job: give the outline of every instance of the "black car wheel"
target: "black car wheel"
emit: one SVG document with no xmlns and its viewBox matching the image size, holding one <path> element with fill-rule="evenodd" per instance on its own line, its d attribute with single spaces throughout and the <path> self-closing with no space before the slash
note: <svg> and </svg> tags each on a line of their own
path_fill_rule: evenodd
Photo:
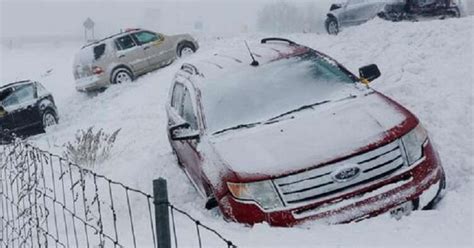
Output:
<svg viewBox="0 0 474 248">
<path fill-rule="evenodd" d="M 461 17 L 461 12 L 459 8 L 457 7 L 456 7 L 452 8 L 452 9 L 448 11 L 448 16 L 451 17 L 457 18 Z"/>
<path fill-rule="evenodd" d="M 328 17 L 325 22 L 326 29 L 328 33 L 328 34 L 333 35 L 337 35 L 339 32 L 339 25 L 337 19 L 333 17 Z"/>
<path fill-rule="evenodd" d="M 195 52 L 195 48 L 191 43 L 185 42 L 186 43 L 181 43 L 178 47 L 177 53 L 178 57 L 185 57 L 190 55 L 194 53 Z"/>
<path fill-rule="evenodd" d="M 43 113 L 42 118 L 42 126 L 44 131 L 46 128 L 57 124 L 58 122 L 55 114 L 52 110 L 48 109 Z"/>
</svg>

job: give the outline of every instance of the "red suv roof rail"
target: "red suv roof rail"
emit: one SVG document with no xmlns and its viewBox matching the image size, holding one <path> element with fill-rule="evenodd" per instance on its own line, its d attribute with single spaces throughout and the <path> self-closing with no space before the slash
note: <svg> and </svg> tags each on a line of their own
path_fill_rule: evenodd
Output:
<svg viewBox="0 0 474 248">
<path fill-rule="evenodd" d="M 261 44 L 265 44 L 269 41 L 277 41 L 286 42 L 291 45 L 298 45 L 295 42 L 288 39 L 276 37 L 268 37 L 270 38 L 265 38 L 261 40 Z"/>
</svg>

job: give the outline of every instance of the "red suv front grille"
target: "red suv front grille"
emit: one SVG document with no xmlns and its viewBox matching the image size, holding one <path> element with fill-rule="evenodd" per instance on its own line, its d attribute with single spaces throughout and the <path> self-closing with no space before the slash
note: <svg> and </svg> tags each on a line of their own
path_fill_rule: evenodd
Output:
<svg viewBox="0 0 474 248">
<path fill-rule="evenodd" d="M 286 206 L 291 206 L 304 205 L 327 196 L 330 196 L 343 191 L 349 190 L 354 187 L 368 183 L 388 176 L 405 166 L 405 160 L 400 141 L 397 140 L 393 142 L 370 151 L 333 164 L 326 165 L 318 168 L 295 174 L 275 179 L 274 182 Z M 338 180 L 338 173 L 344 176 L 344 168 L 351 168 L 354 175 L 348 175 L 353 177 L 346 181 L 342 180 Z"/>
</svg>

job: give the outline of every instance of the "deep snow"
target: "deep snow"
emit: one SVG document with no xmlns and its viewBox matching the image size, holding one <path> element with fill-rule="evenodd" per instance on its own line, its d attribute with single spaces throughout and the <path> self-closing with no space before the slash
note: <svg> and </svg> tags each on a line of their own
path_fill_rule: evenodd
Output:
<svg viewBox="0 0 474 248">
<path fill-rule="evenodd" d="M 328 226 L 311 222 L 295 228 L 272 228 L 265 224 L 256 225 L 252 228 L 224 221 L 217 211 L 208 211 L 203 208 L 205 202 L 191 185 L 184 174 L 177 166 L 166 137 L 166 117 L 164 106 L 171 80 L 183 60 L 178 61 L 172 65 L 142 77 L 134 83 L 114 86 L 94 97 L 75 92 L 72 74 L 72 57 L 81 44 L 63 44 L 59 47 L 29 46 L 12 50 L 2 47 L 0 79 L 2 84 L 15 80 L 28 78 L 40 80 L 55 96 L 60 114 L 60 124 L 29 140 L 43 148 L 59 154 L 64 150 L 63 145 L 74 138 L 75 131 L 93 126 L 110 131 L 122 128 L 109 160 L 94 169 L 99 172 L 135 188 L 151 193 L 151 180 L 161 177 L 167 177 L 172 203 L 190 212 L 204 223 L 214 227 L 241 247 L 470 247 L 474 246 L 473 217 L 473 128 L 474 38 L 474 17 L 413 23 L 394 23 L 375 20 L 360 26 L 346 29 L 338 36 L 310 34 L 293 34 L 284 36 L 319 50 L 333 57 L 354 72 L 361 66 L 375 62 L 382 71 L 382 77 L 372 84 L 374 88 L 403 104 L 417 115 L 428 130 L 439 151 L 447 176 L 448 183 L 446 197 L 434 211 L 414 212 L 408 217 L 398 221 L 383 216 L 354 224 Z M 242 46 L 243 41 L 264 38 L 263 33 L 217 40 L 210 37 L 200 37 L 201 48 L 194 57 L 211 52 L 223 51 L 230 46 Z M 194 225 L 186 225 L 183 218 L 178 230 L 181 240 L 180 246 L 196 246 Z M 204 245 L 217 246 L 219 241 L 205 238 Z"/>
</svg>

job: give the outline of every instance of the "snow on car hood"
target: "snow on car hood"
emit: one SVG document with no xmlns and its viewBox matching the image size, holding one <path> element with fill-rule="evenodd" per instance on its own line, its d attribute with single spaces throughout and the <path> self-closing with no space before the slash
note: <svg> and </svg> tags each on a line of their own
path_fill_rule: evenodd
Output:
<svg viewBox="0 0 474 248">
<path fill-rule="evenodd" d="M 343 156 L 348 155 L 361 148 L 381 140 L 385 132 L 402 123 L 407 118 L 399 110 L 377 93 L 361 96 L 354 99 L 320 105 L 314 109 L 295 113 L 293 120 L 289 117 L 277 123 L 258 126 L 253 128 L 236 130 L 212 137 L 210 142 L 216 152 L 229 168 L 240 175 L 253 174 L 275 176 L 302 169 Z"/>
</svg>

